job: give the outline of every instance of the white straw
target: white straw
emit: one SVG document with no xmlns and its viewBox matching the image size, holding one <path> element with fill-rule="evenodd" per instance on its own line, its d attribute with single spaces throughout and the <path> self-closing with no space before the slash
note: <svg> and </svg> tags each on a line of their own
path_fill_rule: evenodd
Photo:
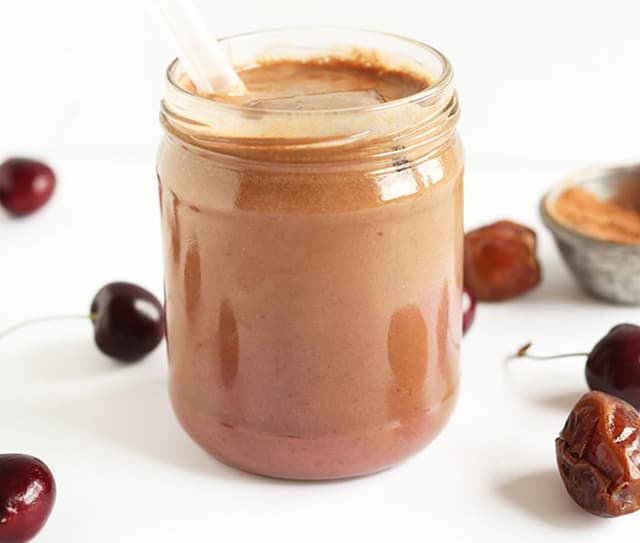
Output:
<svg viewBox="0 0 640 543">
<path fill-rule="evenodd" d="M 165 24 L 178 49 L 180 62 L 193 82 L 198 92 L 202 94 L 221 93 L 243 94 L 246 90 L 244 85 L 212 34 L 207 28 L 204 22 L 197 12 L 191 0 L 148 0 L 148 4 Z"/>
</svg>

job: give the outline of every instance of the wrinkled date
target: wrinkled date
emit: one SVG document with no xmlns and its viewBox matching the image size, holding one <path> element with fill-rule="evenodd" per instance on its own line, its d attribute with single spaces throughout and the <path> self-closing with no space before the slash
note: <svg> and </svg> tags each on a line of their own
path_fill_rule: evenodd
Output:
<svg viewBox="0 0 640 543">
<path fill-rule="evenodd" d="M 578 505 L 593 514 L 605 517 L 620 516 L 640 509 L 640 415 L 629 403 L 601 392 L 593 391 L 584 395 L 573 408 L 556 442 L 556 452 L 559 471 L 568 492 Z"/>
<path fill-rule="evenodd" d="M 515 297 L 529 290 L 539 283 L 541 277 L 540 266 L 536 257 L 536 235 L 534 231 L 514 222 L 504 220 L 470 231 L 465 235 L 464 248 L 464 282 L 480 301 L 498 301 Z"/>
</svg>

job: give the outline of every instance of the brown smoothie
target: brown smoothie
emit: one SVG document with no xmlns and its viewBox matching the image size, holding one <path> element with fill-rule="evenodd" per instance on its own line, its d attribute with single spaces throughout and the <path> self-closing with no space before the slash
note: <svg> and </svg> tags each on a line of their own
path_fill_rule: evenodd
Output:
<svg viewBox="0 0 640 543">
<path fill-rule="evenodd" d="M 208 97 L 213 103 L 244 104 L 245 125 L 239 122 L 237 138 L 196 135 L 165 118 L 166 137 L 161 145 L 158 162 L 166 273 L 166 306 L 171 396 L 179 420 L 189 434 L 213 456 L 242 469 L 278 477 L 316 479 L 352 476 L 385 469 L 425 446 L 441 430 L 453 407 L 458 384 L 458 358 L 461 333 L 462 155 L 459 141 L 452 129 L 437 139 L 407 132 L 340 141 L 300 137 L 306 122 L 311 135 L 316 123 L 336 122 L 342 113 L 322 110 L 382 104 L 412 95 L 430 86 L 426 75 L 393 69 L 356 53 L 351 58 L 261 59 L 239 71 L 250 93 L 248 97 Z M 272 122 L 268 109 L 292 109 Z M 298 110 L 320 110 L 317 117 L 295 115 Z M 265 132 L 266 136 L 241 137 L 244 130 Z M 424 115 L 421 107 L 411 114 Z"/>
</svg>

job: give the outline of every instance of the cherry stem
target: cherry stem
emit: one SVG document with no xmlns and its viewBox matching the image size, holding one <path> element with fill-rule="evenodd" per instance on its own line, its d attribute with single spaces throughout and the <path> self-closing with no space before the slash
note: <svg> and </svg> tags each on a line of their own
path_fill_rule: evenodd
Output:
<svg viewBox="0 0 640 543">
<path fill-rule="evenodd" d="M 568 353 L 557 355 L 543 356 L 537 355 L 533 355 L 528 352 L 529 348 L 532 346 L 532 342 L 528 342 L 516 351 L 517 352 L 509 358 L 520 358 L 522 357 L 535 360 L 550 360 L 571 357 L 588 357 L 589 353 L 580 352 L 572 353 Z"/>
<path fill-rule="evenodd" d="M 51 321 L 88 319 L 93 320 L 95 319 L 95 314 L 85 314 L 83 315 L 64 315 L 43 317 L 27 320 L 14 325 L 0 332 L 0 340 L 20 329 L 32 325 Z"/>
</svg>

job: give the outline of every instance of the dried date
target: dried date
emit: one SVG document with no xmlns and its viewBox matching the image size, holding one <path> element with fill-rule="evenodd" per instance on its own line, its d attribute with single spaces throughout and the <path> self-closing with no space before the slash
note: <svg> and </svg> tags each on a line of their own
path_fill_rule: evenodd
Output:
<svg viewBox="0 0 640 543">
<path fill-rule="evenodd" d="M 622 400 L 599 391 L 593 391 L 584 395 L 573 408 L 556 442 L 556 454 L 559 471 L 568 493 L 583 508 L 596 516 L 613 517 L 630 513 L 640 509 L 640 415 L 634 407 Z"/>
<path fill-rule="evenodd" d="M 540 266 L 536 256 L 536 233 L 531 229 L 511 221 L 505 220 L 490 224 L 469 232 L 465 235 L 464 248 L 464 283 L 474 293 L 478 300 L 487 301 L 498 301 L 513 298 L 526 292 L 538 284 L 541 278 Z"/>
</svg>

